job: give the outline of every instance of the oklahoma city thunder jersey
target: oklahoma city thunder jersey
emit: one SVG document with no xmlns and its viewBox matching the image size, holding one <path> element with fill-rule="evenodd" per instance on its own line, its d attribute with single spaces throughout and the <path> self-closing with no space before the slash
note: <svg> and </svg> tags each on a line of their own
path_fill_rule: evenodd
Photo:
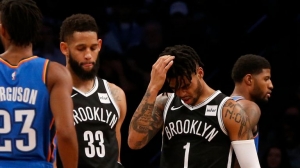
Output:
<svg viewBox="0 0 300 168">
<path fill-rule="evenodd" d="M 259 134 L 257 129 L 257 132 L 255 132 L 253 133 L 255 145 L 256 147 L 256 151 L 258 151 L 259 138 Z M 231 96 L 233 100 L 237 101 L 245 99 L 244 97 L 240 96 Z"/>
<path fill-rule="evenodd" d="M 88 93 L 84 93 L 77 89 L 73 87 L 72 100 L 73 98 L 74 109 L 73 111 L 74 123 L 77 133 L 78 142 L 79 146 L 79 155 L 78 168 L 116 168 L 120 165 L 117 163 L 118 159 L 119 150 L 117 141 L 116 136 L 115 128 L 117 123 L 119 119 L 120 112 L 118 107 L 111 93 L 110 89 L 106 80 L 102 79 L 96 77 L 94 85 L 92 89 Z"/>
<path fill-rule="evenodd" d="M 164 118 L 163 135 L 163 142 L 161 156 L 161 163 L 160 167 L 165 168 L 231 168 L 233 164 L 232 163 L 233 150 L 231 146 L 231 142 L 228 136 L 222 120 L 222 108 L 226 101 L 231 98 L 226 96 L 219 91 L 215 91 L 211 96 L 201 103 L 195 106 L 191 106 L 184 103 L 180 98 L 173 94 L 171 94 L 167 103 L 163 114 Z"/>
<path fill-rule="evenodd" d="M 0 168 L 5 167 L 13 168 L 16 167 L 45 168 L 52 167 L 53 157 L 53 151 L 54 147 L 52 143 L 55 135 L 55 129 L 53 123 L 53 118 L 49 103 L 49 93 L 46 84 L 47 69 L 49 61 L 45 59 L 33 56 L 20 61 L 15 67 L 0 57 Z"/>
</svg>

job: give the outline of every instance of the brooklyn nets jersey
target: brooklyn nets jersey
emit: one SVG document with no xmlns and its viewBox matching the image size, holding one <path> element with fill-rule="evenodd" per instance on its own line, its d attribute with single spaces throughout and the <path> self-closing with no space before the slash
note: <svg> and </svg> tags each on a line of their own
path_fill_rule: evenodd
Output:
<svg viewBox="0 0 300 168">
<path fill-rule="evenodd" d="M 74 120 L 74 124 L 76 129 L 78 142 L 79 146 L 79 155 L 78 168 L 116 168 L 120 165 L 117 162 L 119 153 L 118 146 L 115 129 L 117 123 L 120 115 L 119 109 L 111 94 L 110 89 L 106 80 L 98 78 L 95 79 L 94 87 L 87 93 L 83 93 L 79 90 L 73 87 L 72 97 L 74 106 L 73 114 Z"/>
<path fill-rule="evenodd" d="M 161 167 L 164 168 L 232 168 L 232 162 L 233 150 L 231 147 L 231 142 L 228 136 L 222 120 L 222 109 L 225 102 L 231 98 L 226 96 L 219 91 L 217 91 L 209 97 L 203 102 L 195 106 L 191 106 L 186 104 L 178 97 L 174 94 L 171 94 L 167 103 L 163 114 L 164 118 L 163 135 L 163 142 L 161 156 Z"/>
</svg>

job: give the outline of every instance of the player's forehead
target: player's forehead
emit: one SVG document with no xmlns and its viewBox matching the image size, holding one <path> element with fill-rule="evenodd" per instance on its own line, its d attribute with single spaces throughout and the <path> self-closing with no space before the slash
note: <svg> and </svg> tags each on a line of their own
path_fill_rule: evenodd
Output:
<svg viewBox="0 0 300 168">
<path fill-rule="evenodd" d="M 94 32 L 74 32 L 68 39 L 68 43 L 69 45 L 77 47 L 78 46 L 97 46 L 98 44 L 98 38 L 96 33 Z"/>
<path fill-rule="evenodd" d="M 96 41 L 98 40 L 97 33 L 92 31 L 88 31 L 80 32 L 77 31 L 73 33 L 72 36 L 72 40 L 75 41 L 91 40 Z"/>
<path fill-rule="evenodd" d="M 271 69 L 262 69 L 262 73 L 269 73 L 270 74 L 271 73 Z"/>
</svg>

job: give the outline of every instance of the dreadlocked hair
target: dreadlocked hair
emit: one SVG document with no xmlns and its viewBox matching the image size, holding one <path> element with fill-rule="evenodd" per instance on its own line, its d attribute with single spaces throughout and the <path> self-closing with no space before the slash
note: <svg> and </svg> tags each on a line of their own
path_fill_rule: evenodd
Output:
<svg viewBox="0 0 300 168">
<path fill-rule="evenodd" d="M 169 91 L 170 90 L 168 80 L 174 78 L 176 79 L 176 84 L 175 89 L 178 89 L 184 81 L 183 79 L 186 78 L 190 81 L 192 78 L 192 74 L 196 74 L 197 72 L 197 68 L 198 66 L 202 67 L 205 65 L 201 62 L 200 58 L 196 52 L 192 47 L 185 45 L 174 45 L 176 46 L 166 47 L 159 56 L 170 55 L 174 56 L 176 58 L 173 60 L 173 64 L 168 71 L 166 76 L 166 80 L 163 89 L 163 93 L 165 93 Z"/>
<path fill-rule="evenodd" d="M 88 14 L 84 14 L 78 13 L 80 14 L 74 14 L 68 17 L 63 21 L 61 26 L 60 29 L 60 41 L 65 42 L 68 40 L 72 37 L 73 33 L 78 32 L 84 32 L 89 31 L 96 32 L 98 35 L 98 28 L 96 20 L 90 15 Z"/>
<path fill-rule="evenodd" d="M 35 1 L 31 0 L 2 0 L 0 4 L 1 18 L 1 23 L 8 33 L 10 37 L 10 41 L 14 44 L 18 46 L 27 46 L 34 42 L 38 37 L 42 24 L 43 16 Z"/>
</svg>

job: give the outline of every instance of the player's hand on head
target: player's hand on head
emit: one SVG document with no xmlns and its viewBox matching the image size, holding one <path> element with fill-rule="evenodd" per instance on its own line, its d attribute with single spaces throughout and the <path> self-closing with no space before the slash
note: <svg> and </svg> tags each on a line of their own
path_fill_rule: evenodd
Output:
<svg viewBox="0 0 300 168">
<path fill-rule="evenodd" d="M 175 57 L 170 55 L 165 55 L 160 57 L 159 57 L 157 61 L 153 64 L 151 74 L 151 78 L 150 83 L 155 89 L 160 90 L 164 84 L 164 83 L 166 79 L 166 75 L 168 71 L 172 65 Z"/>
</svg>

